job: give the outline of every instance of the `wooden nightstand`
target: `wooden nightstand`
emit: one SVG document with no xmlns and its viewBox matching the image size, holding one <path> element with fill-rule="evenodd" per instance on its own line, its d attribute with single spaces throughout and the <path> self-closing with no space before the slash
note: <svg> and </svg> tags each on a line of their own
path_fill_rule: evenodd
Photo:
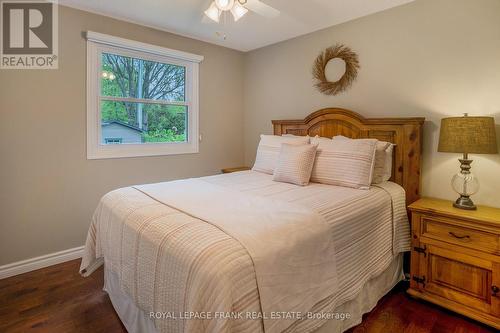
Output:
<svg viewBox="0 0 500 333">
<path fill-rule="evenodd" d="M 224 173 L 230 173 L 249 170 L 252 168 L 244 166 L 243 167 L 239 167 L 225 168 L 221 169 L 221 172 Z"/>
<path fill-rule="evenodd" d="M 453 208 L 451 201 L 427 198 L 423 198 L 409 205 L 412 216 L 412 229 L 411 276 L 409 294 L 413 296 L 439 305 L 494 327 L 500 330 L 500 209 L 482 206 L 478 206 L 477 211 L 469 211 Z"/>
</svg>

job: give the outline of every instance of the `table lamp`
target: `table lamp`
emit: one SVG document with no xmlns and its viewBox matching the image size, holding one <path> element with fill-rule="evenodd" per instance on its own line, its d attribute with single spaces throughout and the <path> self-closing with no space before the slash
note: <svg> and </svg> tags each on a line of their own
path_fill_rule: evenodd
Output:
<svg viewBox="0 0 500 333">
<path fill-rule="evenodd" d="M 494 154 L 498 153 L 495 129 L 494 117 L 476 117 L 465 115 L 461 117 L 442 118 L 441 123 L 438 151 L 442 152 L 459 153 L 463 154 L 463 158 L 459 160 L 461 164 L 459 172 L 452 178 L 452 187 L 460 196 L 452 206 L 462 209 L 471 210 L 477 209 L 470 197 L 479 190 L 479 184 L 478 179 L 470 172 L 472 160 L 469 158 L 469 154 Z"/>
</svg>

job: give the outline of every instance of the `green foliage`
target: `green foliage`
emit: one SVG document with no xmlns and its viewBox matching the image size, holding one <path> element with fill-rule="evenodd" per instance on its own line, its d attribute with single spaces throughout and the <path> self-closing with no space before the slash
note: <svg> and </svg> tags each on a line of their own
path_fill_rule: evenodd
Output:
<svg viewBox="0 0 500 333">
<path fill-rule="evenodd" d="M 123 102 L 103 101 L 101 104 L 102 121 L 107 121 L 116 120 L 124 122 L 130 124 L 134 124 L 130 120 L 127 111 Z M 101 81 L 101 91 L 103 96 L 120 96 L 120 88 L 116 80 L 111 80 L 102 78 Z M 108 64 L 103 64 L 102 69 L 106 72 L 111 72 L 111 66 Z"/>
<path fill-rule="evenodd" d="M 149 125 L 147 128 L 143 128 L 144 131 L 142 135 L 144 142 L 180 142 L 185 141 L 186 136 L 187 112 L 187 107 L 182 106 L 155 104 L 143 104 L 143 111 Z M 101 106 L 102 118 L 102 122 L 118 121 L 123 123 L 135 125 L 135 119 L 130 119 L 126 110 L 125 104 L 132 104 L 126 102 L 102 101 Z"/>
<path fill-rule="evenodd" d="M 116 79 L 112 80 L 111 79 L 101 78 L 101 94 L 104 96 L 112 96 L 116 97 L 121 96 L 121 90 L 117 80 Z M 103 63 L 102 67 L 102 71 L 108 73 L 113 73 L 111 65 L 107 64 L 108 63 Z"/>
<path fill-rule="evenodd" d="M 149 125 L 146 132 L 142 135 L 145 142 L 182 142 L 186 140 L 186 107 L 180 106 L 153 104 L 144 105 L 144 110 L 147 116 Z"/>
<path fill-rule="evenodd" d="M 146 142 L 185 142 L 186 138 L 185 134 L 181 134 L 181 135 L 176 134 L 171 130 L 162 130 L 156 129 L 158 130 L 151 130 L 147 132 L 143 133 L 143 141 Z"/>
<path fill-rule="evenodd" d="M 148 121 L 148 131 L 153 130 L 171 130 L 175 134 L 181 134 L 185 132 L 186 128 L 186 115 L 187 107 L 183 106 L 165 105 L 153 104 L 145 105 L 144 110 L 146 112 Z"/>
<path fill-rule="evenodd" d="M 103 101 L 101 104 L 101 118 L 103 122 L 107 122 L 115 120 L 116 121 L 120 121 L 128 124 L 132 124 L 135 122 L 132 120 L 130 120 L 128 114 L 126 110 L 123 102 Z"/>
</svg>

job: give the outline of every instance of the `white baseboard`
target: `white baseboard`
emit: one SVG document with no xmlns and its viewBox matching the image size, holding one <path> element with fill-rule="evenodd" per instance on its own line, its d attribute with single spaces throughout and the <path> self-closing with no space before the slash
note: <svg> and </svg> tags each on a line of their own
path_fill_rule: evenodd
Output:
<svg viewBox="0 0 500 333">
<path fill-rule="evenodd" d="M 84 246 L 78 247 L 37 257 L 13 263 L 1 266 L 0 267 L 0 279 L 2 279 L 21 274 L 57 264 L 76 259 L 81 258 L 83 254 Z"/>
</svg>

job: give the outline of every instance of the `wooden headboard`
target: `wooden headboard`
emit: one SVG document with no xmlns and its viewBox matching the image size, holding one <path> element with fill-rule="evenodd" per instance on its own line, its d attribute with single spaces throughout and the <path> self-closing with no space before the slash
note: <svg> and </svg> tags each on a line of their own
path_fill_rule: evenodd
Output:
<svg viewBox="0 0 500 333">
<path fill-rule="evenodd" d="M 422 142 L 422 131 L 425 118 L 378 118 L 366 119 L 353 111 L 337 108 L 328 108 L 314 112 L 302 120 L 273 120 L 274 134 L 279 135 L 288 134 L 313 136 L 317 135 L 330 138 L 336 135 L 341 135 L 352 138 L 374 138 L 395 144 L 392 174 L 391 180 L 401 185 L 406 190 L 406 199 L 408 205 L 417 200 L 419 196 Z"/>
</svg>

